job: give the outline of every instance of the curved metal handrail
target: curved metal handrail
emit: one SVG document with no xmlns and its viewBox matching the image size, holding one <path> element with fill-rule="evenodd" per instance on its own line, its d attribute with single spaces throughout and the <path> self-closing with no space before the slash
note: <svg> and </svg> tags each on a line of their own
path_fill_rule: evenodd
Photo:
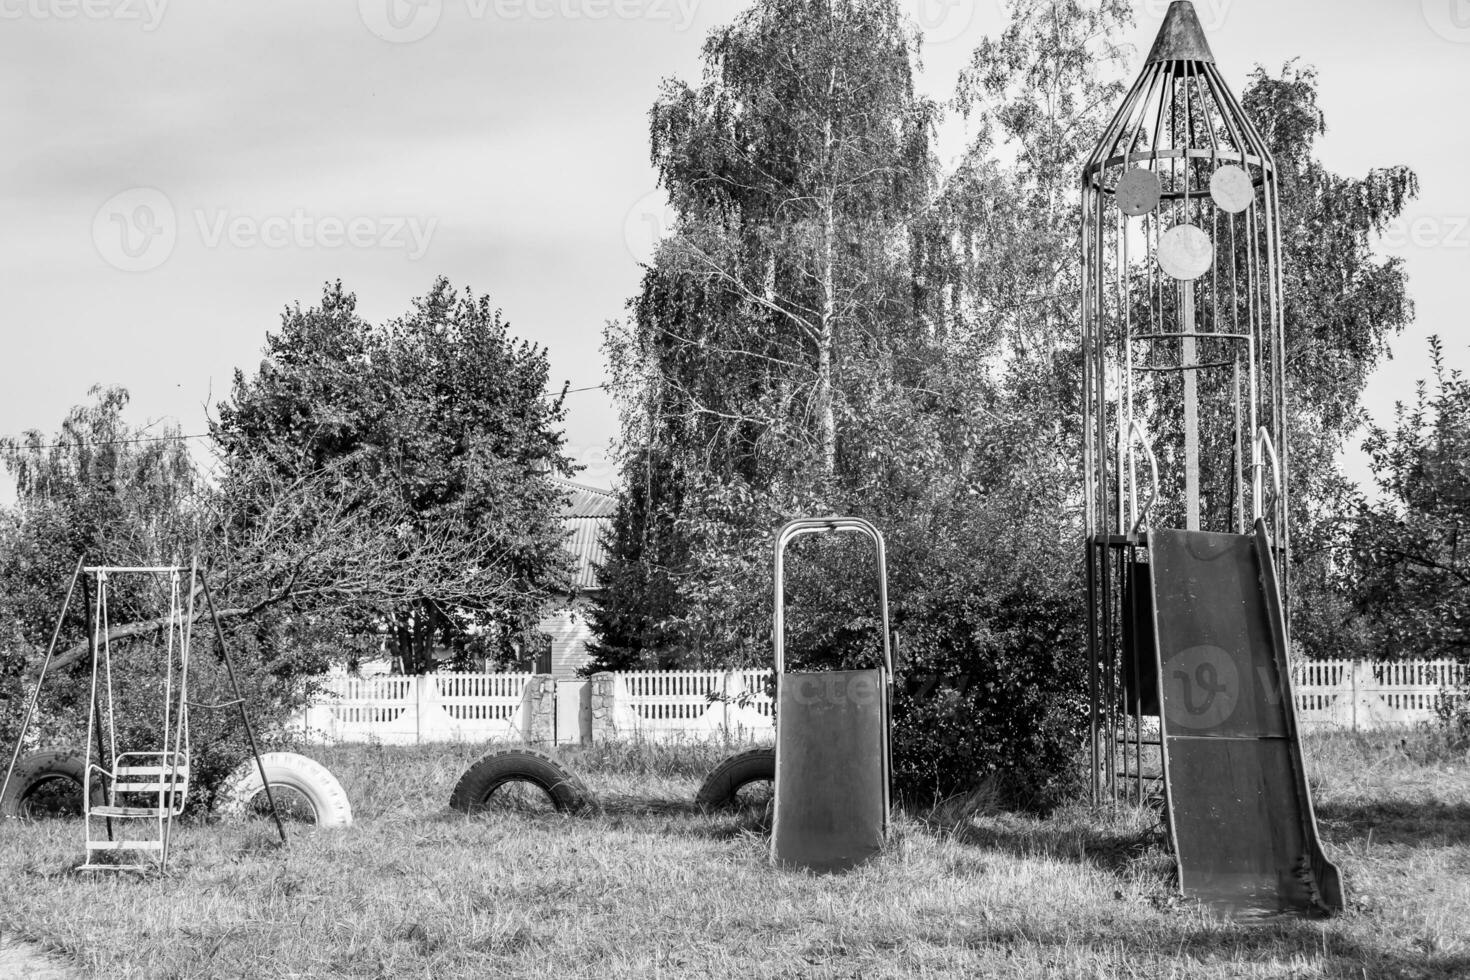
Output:
<svg viewBox="0 0 1470 980">
<path fill-rule="evenodd" d="M 1252 518 L 1253 522 L 1263 519 L 1264 480 L 1265 461 L 1268 457 L 1271 465 L 1272 487 L 1275 500 L 1279 502 L 1282 498 L 1280 463 L 1273 438 L 1267 428 L 1263 426 L 1259 429 L 1253 442 L 1253 485 Z"/>
<path fill-rule="evenodd" d="M 1131 532 L 1135 534 L 1146 526 L 1150 513 L 1160 497 L 1159 467 L 1156 456 L 1141 425 L 1136 419 L 1130 422 L 1123 463 L 1127 473 L 1130 503 L 1133 513 L 1136 517 Z M 1140 512 L 1136 498 L 1136 481 L 1133 474 L 1134 448 L 1134 436 L 1146 454 L 1150 468 L 1152 491 L 1147 503 Z"/>
<path fill-rule="evenodd" d="M 889 614 L 886 575 L 886 551 L 882 535 L 873 524 L 862 518 L 804 518 L 790 521 L 779 530 L 775 541 L 773 642 L 775 655 L 775 669 L 778 676 L 784 672 L 784 551 L 791 542 L 802 535 L 833 532 L 851 532 L 863 534 L 875 544 L 876 552 L 882 626 L 882 641 L 885 666 L 890 680 L 893 675 L 893 662 L 890 644 Z"/>
</svg>

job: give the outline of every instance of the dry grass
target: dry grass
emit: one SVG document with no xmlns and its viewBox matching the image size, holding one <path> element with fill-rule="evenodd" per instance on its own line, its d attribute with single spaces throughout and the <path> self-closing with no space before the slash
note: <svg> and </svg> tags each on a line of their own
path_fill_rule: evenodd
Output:
<svg viewBox="0 0 1470 980">
<path fill-rule="evenodd" d="M 723 756 L 723 749 L 602 748 L 566 753 L 591 787 L 615 804 L 592 816 L 500 814 L 467 819 L 445 807 L 452 786 L 480 748 L 336 748 L 312 753 L 342 777 L 356 809 L 357 825 L 341 833 L 299 828 L 289 850 L 275 848 L 269 824 L 194 823 L 176 835 L 176 868 L 166 877 L 86 877 L 71 870 L 80 858 L 80 828 L 67 822 L 6 827 L 0 846 L 0 930 L 35 940 L 96 976 L 109 978 L 284 977 L 688 977 L 1447 978 L 1470 977 L 1470 760 L 1419 741 L 1338 736 L 1311 742 L 1319 813 L 1329 846 L 1344 868 L 1354 907 L 1338 919 L 1246 925 L 1222 920 L 1174 897 L 1171 866 L 1145 813 L 1124 812 L 1102 821 L 1075 807 L 1044 821 L 964 805 L 896 818 L 890 848 L 879 860 L 846 876 L 818 877 L 769 869 L 761 815 L 704 815 L 688 805 L 701 775 Z"/>
</svg>

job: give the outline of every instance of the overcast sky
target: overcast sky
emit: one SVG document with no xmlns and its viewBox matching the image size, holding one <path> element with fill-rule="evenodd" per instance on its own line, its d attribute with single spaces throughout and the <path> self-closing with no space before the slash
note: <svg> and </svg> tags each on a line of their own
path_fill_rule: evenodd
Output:
<svg viewBox="0 0 1470 980">
<path fill-rule="evenodd" d="M 132 421 L 175 419 L 188 434 L 205 431 L 205 405 L 226 395 L 234 368 L 253 370 L 285 304 L 314 304 L 325 281 L 341 277 L 371 321 L 397 316 L 440 275 L 493 297 L 517 333 L 549 348 L 555 379 L 583 389 L 604 381 L 600 333 L 638 287 L 638 266 L 667 220 L 648 160 L 646 113 L 664 76 L 695 77 L 703 35 L 746 5 L 731 0 L 0 0 L 0 116 L 4 121 L 0 309 L 6 343 L 0 391 L 0 435 L 37 427 L 49 433 L 94 382 L 121 384 L 132 391 Z M 1395 342 L 1396 359 L 1371 384 L 1368 407 L 1382 419 L 1426 370 L 1425 337 L 1445 335 L 1453 364 L 1470 368 L 1464 313 L 1470 262 L 1470 0 L 1198 0 L 1196 5 L 1226 77 L 1238 90 L 1255 62 L 1275 68 L 1294 56 L 1319 67 L 1330 131 L 1322 150 L 1329 167 L 1350 175 L 1402 162 L 1417 168 L 1424 190 L 1386 250 L 1407 259 L 1419 323 Z M 904 4 L 928 35 L 922 89 L 943 100 L 979 38 L 1005 24 L 998 0 L 909 0 Z M 614 476 L 603 458 L 617 420 L 603 391 L 571 395 L 567 435 L 586 482 L 609 486 Z M 1138 0 L 1137 63 L 1146 51 L 1168 0 Z M 940 145 L 950 157 L 963 145 L 964 131 L 951 122 Z"/>
</svg>

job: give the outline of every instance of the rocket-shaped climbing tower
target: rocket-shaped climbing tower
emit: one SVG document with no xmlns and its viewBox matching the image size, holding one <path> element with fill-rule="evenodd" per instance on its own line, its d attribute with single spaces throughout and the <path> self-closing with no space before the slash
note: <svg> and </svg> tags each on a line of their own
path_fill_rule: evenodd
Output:
<svg viewBox="0 0 1470 980">
<path fill-rule="evenodd" d="M 1173 2 L 1143 69 L 1085 165 L 1082 176 L 1084 411 L 1094 799 L 1160 800 L 1165 806 L 1185 893 L 1233 907 L 1329 912 L 1343 906 L 1338 870 L 1322 855 L 1300 751 L 1291 692 L 1285 597 L 1289 550 L 1280 217 L 1277 168 L 1265 141 L 1222 78 L 1191 3 Z"/>
</svg>

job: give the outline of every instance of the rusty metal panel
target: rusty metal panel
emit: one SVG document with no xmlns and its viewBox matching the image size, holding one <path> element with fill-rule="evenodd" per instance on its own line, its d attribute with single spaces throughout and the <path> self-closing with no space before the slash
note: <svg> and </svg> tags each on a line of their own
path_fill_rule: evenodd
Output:
<svg viewBox="0 0 1470 980">
<path fill-rule="evenodd" d="M 847 870 L 880 853 L 884 843 L 889 807 L 888 754 L 888 683 L 884 669 L 783 673 L 777 695 L 776 800 L 771 859 L 778 865 L 828 872 Z"/>
</svg>

